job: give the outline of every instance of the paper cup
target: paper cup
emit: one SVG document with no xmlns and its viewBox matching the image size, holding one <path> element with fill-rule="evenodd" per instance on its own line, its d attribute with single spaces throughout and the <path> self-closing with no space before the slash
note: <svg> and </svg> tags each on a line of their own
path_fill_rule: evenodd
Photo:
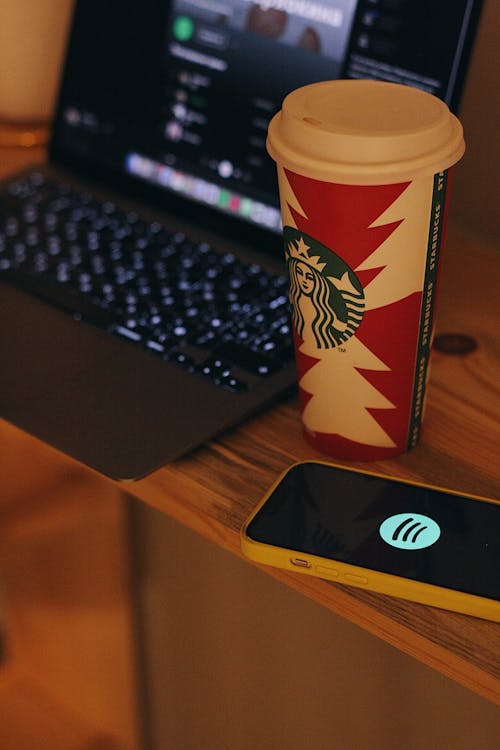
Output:
<svg viewBox="0 0 500 750">
<path fill-rule="evenodd" d="M 450 169 L 461 157 L 465 148 L 461 124 L 441 100 L 420 90 L 401 85 L 374 81 L 341 80 L 308 85 L 289 94 L 269 126 L 267 148 L 277 164 L 286 258 L 290 275 L 290 292 L 302 420 L 306 439 L 317 449 L 334 457 L 358 460 L 378 460 L 402 453 L 416 445 L 420 435 L 435 311 L 440 252 L 445 227 Z"/>
</svg>

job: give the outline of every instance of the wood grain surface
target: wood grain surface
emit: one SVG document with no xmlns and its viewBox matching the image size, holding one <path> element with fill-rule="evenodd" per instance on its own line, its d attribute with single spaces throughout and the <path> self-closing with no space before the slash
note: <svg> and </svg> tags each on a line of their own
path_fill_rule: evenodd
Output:
<svg viewBox="0 0 500 750">
<path fill-rule="evenodd" d="M 436 333 L 462 334 L 474 337 L 478 348 L 464 356 L 433 352 L 425 421 L 421 443 L 413 451 L 391 460 L 366 464 L 339 462 L 346 466 L 359 466 L 406 479 L 423 481 L 459 491 L 500 499 L 500 474 L 498 457 L 500 442 L 499 400 L 500 370 L 499 345 L 495 329 L 495 297 L 500 273 L 500 255 L 491 247 L 450 232 L 443 266 Z M 310 447 L 302 437 L 297 400 L 292 398 L 279 404 L 181 460 L 130 486 L 126 490 L 235 554 L 240 555 L 239 530 L 257 502 L 279 474 L 296 461 L 326 458 Z M 500 625 L 469 617 L 266 567 L 265 572 L 500 705 Z"/>
</svg>

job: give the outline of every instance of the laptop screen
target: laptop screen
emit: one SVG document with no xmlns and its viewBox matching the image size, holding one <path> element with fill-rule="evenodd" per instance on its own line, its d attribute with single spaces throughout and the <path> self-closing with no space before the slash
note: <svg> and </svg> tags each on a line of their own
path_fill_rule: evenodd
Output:
<svg viewBox="0 0 500 750">
<path fill-rule="evenodd" d="M 456 111 L 481 3 L 476 0 L 261 0 L 142 0 L 81 0 L 77 4 L 51 149 L 60 159 L 84 163 L 128 182 L 147 184 L 154 191 L 193 206 L 277 234 L 281 231 L 275 166 L 264 149 L 268 122 L 290 90 L 313 81 L 337 78 L 377 78 L 417 86 L 441 97 Z"/>
</svg>

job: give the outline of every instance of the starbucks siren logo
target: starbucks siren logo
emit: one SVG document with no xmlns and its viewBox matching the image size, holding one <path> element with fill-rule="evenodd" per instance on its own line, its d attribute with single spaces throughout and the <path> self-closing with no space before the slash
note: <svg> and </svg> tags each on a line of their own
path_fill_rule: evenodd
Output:
<svg viewBox="0 0 500 750">
<path fill-rule="evenodd" d="M 363 289 L 355 274 L 340 257 L 323 245 L 302 232 L 287 226 L 284 230 L 285 253 L 290 277 L 290 300 L 292 307 L 292 318 L 298 335 L 304 340 L 312 335 L 318 349 L 331 349 L 347 341 L 355 332 L 362 320 L 365 305 Z"/>
</svg>

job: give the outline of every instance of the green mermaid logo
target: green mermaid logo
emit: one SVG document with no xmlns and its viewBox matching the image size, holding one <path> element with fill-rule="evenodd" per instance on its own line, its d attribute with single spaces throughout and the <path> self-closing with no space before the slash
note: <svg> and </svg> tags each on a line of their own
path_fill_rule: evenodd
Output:
<svg viewBox="0 0 500 750">
<path fill-rule="evenodd" d="M 354 272 L 333 252 L 313 239 L 291 227 L 285 227 L 284 233 L 286 258 L 290 277 L 290 300 L 292 307 L 292 319 L 297 332 L 302 339 L 312 337 L 317 349 L 332 349 L 346 342 L 355 332 L 362 320 L 365 305 L 363 289 Z"/>
</svg>

